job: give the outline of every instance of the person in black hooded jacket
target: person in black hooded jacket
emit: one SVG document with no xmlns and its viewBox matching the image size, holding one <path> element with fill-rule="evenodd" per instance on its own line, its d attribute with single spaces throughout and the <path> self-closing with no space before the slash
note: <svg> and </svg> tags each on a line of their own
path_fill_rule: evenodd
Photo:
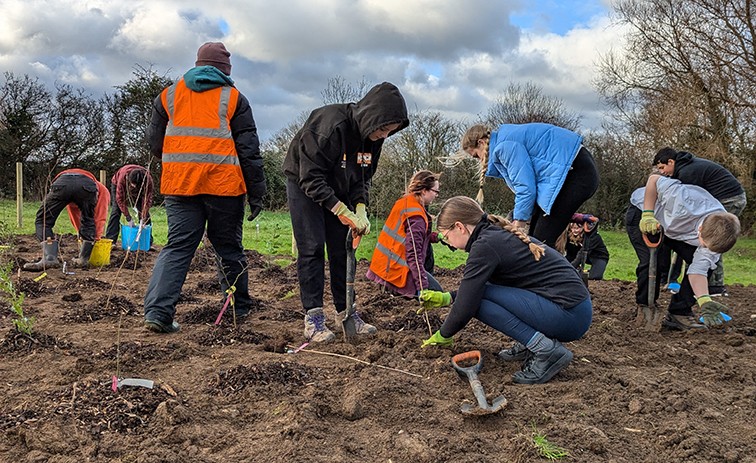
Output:
<svg viewBox="0 0 756 463">
<path fill-rule="evenodd" d="M 655 155 L 652 163 L 664 176 L 679 180 L 684 184 L 696 185 L 706 190 L 723 205 L 726 211 L 739 217 L 745 208 L 747 203 L 746 193 L 737 178 L 728 170 L 722 166 L 710 160 L 697 157 L 691 153 L 683 151 L 678 151 L 668 146 L 659 150 Z M 713 295 L 726 295 L 724 284 L 724 269 L 721 259 L 709 279 L 709 292 Z M 659 271 L 665 276 L 670 265 L 669 250 L 665 250 L 660 254 Z"/>
<path fill-rule="evenodd" d="M 297 265 L 301 299 L 305 313 L 305 337 L 311 341 L 322 342 L 332 340 L 335 335 L 326 327 L 323 309 L 323 299 L 325 276 L 325 262 L 324 247 L 328 249 L 331 289 L 338 320 L 343 319 L 343 312 L 346 308 L 346 238 L 349 228 L 356 240 L 370 231 L 366 210 L 371 179 L 376 170 L 384 140 L 409 125 L 408 113 L 404 99 L 396 85 L 385 82 L 372 87 L 363 98 L 355 103 L 325 105 L 313 111 L 290 145 L 282 167 L 287 178 L 287 197 L 298 254 Z M 358 335 L 375 333 L 375 327 L 365 323 L 355 311 L 353 316 Z"/>
</svg>

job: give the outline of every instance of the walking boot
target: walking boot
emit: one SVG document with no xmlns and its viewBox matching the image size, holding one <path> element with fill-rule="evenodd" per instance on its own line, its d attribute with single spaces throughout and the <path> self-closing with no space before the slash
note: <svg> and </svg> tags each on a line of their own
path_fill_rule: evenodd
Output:
<svg viewBox="0 0 756 463">
<path fill-rule="evenodd" d="M 79 256 L 72 259 L 71 263 L 73 267 L 82 268 L 88 267 L 91 254 L 94 246 L 94 242 L 90 241 L 82 241 Z"/>
<path fill-rule="evenodd" d="M 59 250 L 59 244 L 57 240 L 48 239 L 45 241 L 41 242 L 42 252 L 42 257 L 39 262 L 23 264 L 23 270 L 32 271 L 42 271 L 46 269 L 56 268 L 60 268 L 62 265 L 58 256 Z"/>
<path fill-rule="evenodd" d="M 334 333 L 326 327 L 326 318 L 322 308 L 318 307 L 318 308 L 309 309 L 304 319 L 305 324 L 304 333 L 304 337 L 311 342 L 327 342 L 333 340 L 335 337 Z"/>
<path fill-rule="evenodd" d="M 354 311 L 350 316 L 353 321 L 355 326 L 356 334 L 367 334 L 371 335 L 376 333 L 377 329 L 374 325 L 366 323 L 360 316 L 358 312 Z M 343 326 L 342 322 L 344 319 L 345 312 L 336 312 L 335 318 L 337 329 L 341 329 Z"/>
<path fill-rule="evenodd" d="M 499 352 L 497 356 L 500 360 L 507 361 L 522 361 L 526 359 L 531 353 L 526 346 L 519 342 L 515 342 L 509 349 L 504 349 Z"/>
<path fill-rule="evenodd" d="M 572 353 L 558 341 L 545 337 L 542 333 L 537 333 L 533 340 L 528 343 L 528 348 L 533 352 L 533 356 L 526 361 L 521 371 L 516 372 L 513 376 L 513 382 L 521 384 L 542 384 L 547 382 L 570 363 L 573 357 Z"/>
</svg>

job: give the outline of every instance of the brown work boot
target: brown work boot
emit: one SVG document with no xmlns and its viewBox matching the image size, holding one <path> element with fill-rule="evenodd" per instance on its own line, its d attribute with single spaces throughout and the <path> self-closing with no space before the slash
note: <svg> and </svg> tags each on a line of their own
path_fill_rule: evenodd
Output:
<svg viewBox="0 0 756 463">
<path fill-rule="evenodd" d="M 668 313 L 666 317 L 662 322 L 662 326 L 672 330 L 685 331 L 691 329 L 706 329 L 705 325 L 698 322 L 693 315 L 685 315 Z"/>
<path fill-rule="evenodd" d="M 317 308 L 309 309 L 304 319 L 305 324 L 304 333 L 304 337 L 311 342 L 327 342 L 333 340 L 335 336 L 331 330 L 326 326 L 326 318 L 322 308 Z"/>
</svg>

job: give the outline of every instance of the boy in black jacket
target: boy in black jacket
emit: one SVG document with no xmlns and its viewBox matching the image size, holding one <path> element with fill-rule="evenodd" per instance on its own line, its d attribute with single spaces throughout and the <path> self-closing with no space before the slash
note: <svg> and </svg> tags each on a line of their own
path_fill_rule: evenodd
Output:
<svg viewBox="0 0 756 463">
<path fill-rule="evenodd" d="M 669 147 L 665 147 L 658 151 L 654 157 L 652 164 L 664 176 L 679 180 L 684 184 L 696 185 L 706 190 L 723 205 L 726 211 L 739 217 L 745 208 L 747 201 L 745 192 L 741 185 L 731 172 L 720 165 L 707 159 L 697 157 L 688 152 L 675 150 Z M 709 279 L 709 292 L 713 295 L 727 295 L 724 285 L 724 270 L 721 260 Z M 669 249 L 661 253 L 660 270 L 665 276 L 669 265 Z"/>
</svg>

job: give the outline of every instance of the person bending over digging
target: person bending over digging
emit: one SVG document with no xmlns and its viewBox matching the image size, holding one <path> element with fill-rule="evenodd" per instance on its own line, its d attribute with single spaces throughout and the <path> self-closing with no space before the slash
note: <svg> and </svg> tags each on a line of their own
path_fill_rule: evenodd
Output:
<svg viewBox="0 0 756 463">
<path fill-rule="evenodd" d="M 506 361 L 524 361 L 522 369 L 513 375 L 514 382 L 524 384 L 540 384 L 548 381 L 571 362 L 574 354 L 560 343 L 579 339 L 587 332 L 592 320 L 592 305 L 589 292 L 573 266 L 558 252 L 529 237 L 504 218 L 484 213 L 476 201 L 468 197 L 459 196 L 446 200 L 439 214 L 437 227 L 446 242 L 469 253 L 460 285 L 455 295 L 437 292 L 434 297 L 426 297 L 422 304 L 425 309 L 441 307 L 453 300 L 451 311 L 438 331 L 422 343 L 422 347 L 435 345 L 448 346 L 453 345 L 453 337 L 474 317 L 517 341 L 511 348 L 499 352 L 498 357 Z"/>
<path fill-rule="evenodd" d="M 442 287 L 431 273 L 432 262 L 429 269 L 425 264 L 429 263 L 428 256 L 432 256 L 431 243 L 438 242 L 437 233 L 432 231 L 432 218 L 426 208 L 439 196 L 439 175 L 422 169 L 414 174 L 407 188 L 407 193 L 395 202 L 379 236 L 366 277 L 382 286 L 394 294 L 414 298 L 420 295 L 422 291 L 429 290 L 441 291 Z"/>
<path fill-rule="evenodd" d="M 733 247 L 740 232 L 740 222 L 734 214 L 726 212 L 722 204 L 703 188 L 693 185 L 684 184 L 677 180 L 654 174 L 649 177 L 645 188 L 639 188 L 631 196 L 631 204 L 642 211 L 639 227 L 642 233 L 650 234 L 665 233 L 665 242 L 688 265 L 678 293 L 672 296 L 663 325 L 670 329 L 683 330 L 713 326 L 724 322 L 723 314 L 728 310 L 725 305 L 715 301 L 708 295 L 708 277 L 715 268 L 722 254 Z M 696 321 L 692 308 L 697 303 L 702 310 L 703 325 Z M 637 249 L 647 245 L 630 234 L 632 245 Z"/>
<path fill-rule="evenodd" d="M 70 219 L 81 240 L 79 255 L 70 262 L 73 267 L 87 267 L 94 246 L 94 242 L 102 236 L 105 229 L 110 194 L 107 188 L 88 171 L 74 168 L 62 171 L 55 178 L 36 215 L 35 226 L 36 237 L 41 243 L 43 255 L 39 262 L 24 264 L 23 269 L 30 271 L 40 271 L 51 268 L 58 268 L 62 265 L 59 259 L 59 244 L 53 231 L 53 226 L 63 209 L 67 208 Z"/>
<path fill-rule="evenodd" d="M 358 102 L 327 105 L 313 110 L 290 144 L 283 165 L 286 182 L 287 198 L 298 255 L 297 266 L 301 300 L 304 311 L 304 335 L 310 342 L 326 342 L 335 338 L 334 334 L 326 325 L 323 303 L 325 276 L 325 250 L 327 246 L 330 275 L 330 284 L 337 320 L 344 320 L 346 308 L 347 262 L 346 238 L 349 229 L 357 240 L 371 231 L 366 209 L 371 180 L 377 168 L 384 140 L 410 125 L 405 101 L 399 89 L 391 83 L 384 82 L 375 86 Z M 355 311 L 350 316 L 359 335 L 376 333 L 376 327 L 365 323 Z"/>
</svg>

